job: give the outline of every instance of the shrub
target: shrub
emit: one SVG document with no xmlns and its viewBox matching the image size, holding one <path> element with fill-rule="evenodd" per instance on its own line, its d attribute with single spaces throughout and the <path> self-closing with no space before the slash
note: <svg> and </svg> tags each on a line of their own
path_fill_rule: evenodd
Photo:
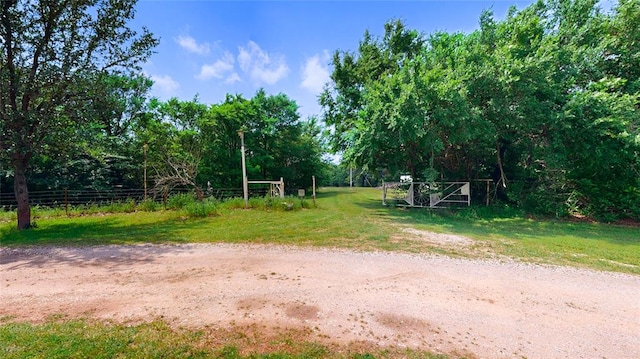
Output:
<svg viewBox="0 0 640 359">
<path fill-rule="evenodd" d="M 244 199 L 242 198 L 235 197 L 226 200 L 222 203 L 222 207 L 223 207 L 227 209 L 240 209 L 244 208 Z"/>
<path fill-rule="evenodd" d="M 249 198 L 249 208 L 256 209 L 264 210 L 268 208 L 267 207 L 265 204 L 265 198 L 255 197 L 253 198 Z"/>
<path fill-rule="evenodd" d="M 217 203 L 215 200 L 208 199 L 201 201 L 195 201 L 187 204 L 184 209 L 188 217 L 192 217 L 201 218 L 216 215 L 218 214 Z"/>
<path fill-rule="evenodd" d="M 194 203 L 196 200 L 194 196 L 190 194 L 175 194 L 168 198 L 167 203 L 167 208 L 171 209 L 175 209 L 175 210 L 184 208 L 189 205 Z"/>
<path fill-rule="evenodd" d="M 135 200 L 129 198 L 124 201 L 116 201 L 112 202 L 104 208 L 104 211 L 110 213 L 130 213 L 135 211 L 136 207 Z"/>
<path fill-rule="evenodd" d="M 290 196 L 284 198 L 265 196 L 267 197 L 258 197 L 250 198 L 248 202 L 248 207 L 252 209 L 271 211 L 285 211 L 298 210 L 302 208 L 311 208 L 312 204 L 311 202 L 306 200 L 302 202 L 296 197 Z M 221 203 L 221 208 L 228 209 L 244 209 L 244 202 L 243 198 L 230 198 Z"/>
<path fill-rule="evenodd" d="M 281 201 L 282 208 L 283 210 L 288 211 L 294 210 L 296 206 L 295 203 L 296 202 L 287 201 L 283 201 L 282 203 Z"/>
<path fill-rule="evenodd" d="M 147 199 L 140 202 L 137 207 L 137 210 L 148 212 L 153 212 L 158 210 L 159 206 L 159 204 L 152 199 Z"/>
</svg>

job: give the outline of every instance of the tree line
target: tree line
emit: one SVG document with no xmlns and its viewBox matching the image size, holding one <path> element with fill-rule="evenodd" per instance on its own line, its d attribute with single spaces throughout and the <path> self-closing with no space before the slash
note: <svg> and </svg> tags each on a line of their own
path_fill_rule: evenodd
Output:
<svg viewBox="0 0 640 359">
<path fill-rule="evenodd" d="M 245 131 L 248 176 L 253 179 L 278 179 L 283 176 L 292 188 L 310 186 L 312 174 L 320 177 L 324 166 L 318 126 L 314 119 L 300 121 L 296 103 L 284 94 L 268 95 L 261 89 L 251 99 L 230 95 L 221 103 L 210 105 L 200 103 L 197 97 L 190 101 L 149 99 L 148 94 L 153 82 L 141 75 L 139 65 L 148 59 L 159 42 L 145 27 L 138 32 L 127 25 L 135 13 L 135 0 L 2 0 L 0 13 L 0 185 L 3 191 L 11 186 L 17 202 L 18 229 L 28 229 L 31 225 L 29 190 L 56 189 L 106 189 L 116 187 L 140 188 L 148 181 L 155 190 L 167 190 L 177 186 L 191 187 L 202 197 L 203 187 L 242 187 L 239 130 Z"/>
<path fill-rule="evenodd" d="M 237 187 L 241 185 L 239 129 L 245 132 L 249 178 L 256 179 L 286 179 L 290 187 L 308 187 L 312 174 L 334 183 L 344 182 L 349 166 L 359 168 L 357 175 L 363 184 L 396 179 L 403 173 L 425 181 L 493 179 L 497 201 L 543 214 L 583 213 L 611 221 L 619 217 L 640 218 L 640 2 L 621 0 L 608 12 L 599 8 L 597 0 L 541 0 L 520 11 L 512 8 L 504 20 L 496 20 L 490 9 L 481 15 L 478 29 L 468 34 L 442 32 L 426 35 L 398 21 L 388 21 L 380 38 L 365 32 L 356 51 L 335 51 L 331 79 L 318 99 L 324 110 L 318 118 L 300 120 L 295 101 L 284 94 L 271 95 L 260 89 L 250 98 L 230 94 L 219 104 L 202 104 L 199 99 L 162 101 L 148 97 L 152 82 L 141 74 L 139 65 L 148 59 L 159 42 L 145 27 L 138 31 L 128 27 L 137 0 L 3 0 L 0 18 L 0 187 L 11 187 L 18 204 L 18 229 L 30 228 L 29 189 L 140 187 L 147 182 L 157 190 L 186 185 L 202 196 L 203 187 Z M 343 168 L 334 168 L 322 160 L 326 144 L 343 158 Z"/>
<path fill-rule="evenodd" d="M 356 51 L 335 51 L 331 83 L 319 98 L 324 110 L 323 120 L 330 128 L 328 135 L 333 150 L 343 152 L 345 162 L 394 178 L 404 173 L 423 180 L 493 179 L 497 189 L 495 195 L 501 202 L 545 214 L 560 215 L 575 212 L 610 220 L 620 217 L 640 217 L 640 40 L 640 1 L 622 0 L 610 11 L 602 11 L 595 0 L 541 0 L 520 11 L 512 8 L 504 20 L 498 21 L 489 9 L 479 18 L 480 28 L 468 34 L 442 32 L 426 35 L 407 27 L 399 20 L 385 24 L 383 37 L 376 38 L 366 31 Z"/>
<path fill-rule="evenodd" d="M 327 165 L 322 158 L 323 152 L 319 136 L 321 131 L 314 118 L 304 121 L 300 119 L 297 104 L 284 94 L 270 95 L 260 88 L 252 98 L 246 99 L 240 95 L 228 95 L 222 103 L 209 105 L 202 103 L 195 97 L 187 102 L 174 98 L 164 101 L 147 97 L 152 81 L 142 76 L 111 75 L 102 77 L 85 122 L 78 122 L 63 141 L 47 144 L 52 148 L 32 157 L 27 178 L 30 191 L 66 189 L 110 190 L 115 188 L 143 188 L 146 179 L 150 196 L 161 196 L 175 188 L 190 188 L 201 199 L 208 189 L 238 188 L 242 186 L 240 129 L 244 134 L 248 178 L 258 180 L 278 180 L 283 177 L 290 188 L 311 188 L 312 175 L 321 181 Z M 3 173 L 10 174 L 11 168 L 5 168 Z"/>
</svg>

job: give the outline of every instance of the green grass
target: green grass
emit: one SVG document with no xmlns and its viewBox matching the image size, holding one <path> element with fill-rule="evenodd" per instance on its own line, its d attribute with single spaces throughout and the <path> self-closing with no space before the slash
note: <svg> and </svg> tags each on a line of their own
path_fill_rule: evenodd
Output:
<svg viewBox="0 0 640 359">
<path fill-rule="evenodd" d="M 506 256 L 530 262 L 576 266 L 595 269 L 640 274 L 640 228 L 593 223 L 580 223 L 556 220 L 528 218 L 516 211 L 505 208 L 496 210 L 483 207 L 468 208 L 456 212 L 436 210 L 408 209 L 381 206 L 380 190 L 368 189 L 329 188 L 320 190 L 316 209 L 308 198 L 303 209 L 298 199 L 285 199 L 295 205 L 295 210 L 287 212 L 279 201 L 252 201 L 253 209 L 242 210 L 242 201 L 235 200 L 228 203 L 213 203 L 210 209 L 215 215 L 198 205 L 190 209 L 187 203 L 183 209 L 154 212 L 137 211 L 133 213 L 99 214 L 70 217 L 39 218 L 36 230 L 16 231 L 13 222 L 0 222 L 0 242 L 3 246 L 26 245 L 72 245 L 209 242 L 256 243 L 348 248 L 358 250 L 376 250 L 433 253 L 467 257 L 485 257 Z M 402 231 L 403 227 L 436 232 L 459 234 L 476 240 L 472 246 L 439 245 L 411 239 Z"/>
<path fill-rule="evenodd" d="M 366 350 L 356 346 L 339 346 L 306 340 L 311 331 L 297 330 L 282 331 L 272 334 L 263 334 L 254 327 L 224 329 L 204 328 L 199 330 L 173 329 L 161 320 L 135 325 L 126 325 L 83 320 L 62 320 L 55 318 L 41 324 L 16 323 L 6 319 L 0 321 L 0 357 L 7 359 L 30 358 L 54 359 L 59 358 L 191 358 L 244 359 L 350 358 L 357 359 L 392 358 L 443 359 L 449 357 L 425 352 L 396 348 Z"/>
<path fill-rule="evenodd" d="M 475 251 L 453 251 L 468 256 L 480 255 L 480 252 L 510 257 L 529 262 L 584 267 L 593 269 L 640 274 L 640 227 L 621 226 L 601 223 L 573 222 L 567 220 L 530 218 L 521 213 L 510 209 L 492 210 L 485 207 L 477 207 L 458 210 L 457 212 L 390 208 L 378 212 L 388 220 L 428 231 L 459 234 L 476 240 Z"/>
</svg>

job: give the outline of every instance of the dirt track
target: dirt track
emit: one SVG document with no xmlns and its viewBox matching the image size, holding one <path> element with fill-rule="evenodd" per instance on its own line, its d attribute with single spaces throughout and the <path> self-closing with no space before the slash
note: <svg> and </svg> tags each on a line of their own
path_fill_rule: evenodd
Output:
<svg viewBox="0 0 640 359">
<path fill-rule="evenodd" d="M 636 276 L 559 267 L 531 265 L 507 261 L 466 260 L 443 257 L 385 253 L 361 253 L 338 250 L 304 249 L 273 246 L 192 244 L 182 245 L 105 246 L 74 248 L 47 247 L 31 248 L 0 248 L 0 316 L 14 316 L 19 320 L 41 321 L 54 313 L 134 322 L 162 317 L 175 325 L 196 327 L 259 323 L 264 328 L 310 328 L 311 339 L 337 342 L 366 341 L 373 345 L 397 345 L 443 352 L 470 352 L 482 358 L 640 358 L 640 277 Z"/>
</svg>

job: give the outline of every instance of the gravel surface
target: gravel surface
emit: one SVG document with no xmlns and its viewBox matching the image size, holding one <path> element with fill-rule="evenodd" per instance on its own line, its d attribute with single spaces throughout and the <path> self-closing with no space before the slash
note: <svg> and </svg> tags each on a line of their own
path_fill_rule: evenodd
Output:
<svg viewBox="0 0 640 359">
<path fill-rule="evenodd" d="M 128 323 L 163 318 L 174 325 L 192 327 L 260 324 L 257 328 L 310 328 L 312 339 L 343 343 L 358 341 L 381 346 L 395 345 L 446 353 L 470 353 L 481 358 L 640 358 L 640 277 L 636 276 L 563 267 L 525 264 L 513 261 L 454 259 L 447 257 L 390 253 L 365 253 L 342 250 L 310 249 L 263 245 L 190 244 L 120 246 L 0 248 L 0 315 L 37 322 L 55 314 L 113 320 Z"/>
</svg>

